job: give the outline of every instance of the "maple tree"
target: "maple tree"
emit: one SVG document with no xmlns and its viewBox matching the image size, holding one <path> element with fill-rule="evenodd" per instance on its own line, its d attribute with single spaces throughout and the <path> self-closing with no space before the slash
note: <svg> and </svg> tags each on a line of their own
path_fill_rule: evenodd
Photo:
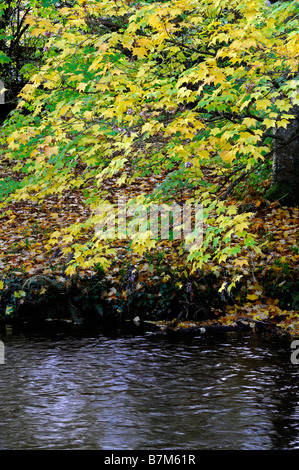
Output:
<svg viewBox="0 0 299 470">
<path fill-rule="evenodd" d="M 88 215 L 66 226 L 62 225 L 52 232 L 46 247 L 60 246 L 64 254 L 73 254 L 65 272 L 70 276 L 80 269 L 92 269 L 100 264 L 107 270 L 115 258 L 118 249 L 109 241 L 100 239 L 94 230 L 104 217 L 104 207 L 108 202 L 117 206 L 117 196 L 127 194 L 130 208 L 135 203 L 148 209 L 157 204 L 202 204 L 204 236 L 202 241 L 198 231 L 194 231 L 191 238 L 172 243 L 191 273 L 206 267 L 217 272 L 217 265 L 229 264 L 234 257 L 232 287 L 240 278 L 240 269 L 250 263 L 251 257 L 262 253 L 255 234 L 250 229 L 253 213 L 239 210 L 238 204 L 228 203 L 227 198 L 241 181 L 267 164 L 276 148 L 273 141 L 286 148 L 299 138 L 293 124 L 297 117 L 298 96 L 299 12 L 297 1 L 270 5 L 261 0 L 210 0 L 206 2 L 177 0 L 163 2 L 133 1 L 78 0 L 45 10 L 48 14 L 39 15 L 33 6 L 26 14 L 26 24 L 32 38 L 45 39 L 43 64 L 36 70 L 28 70 L 29 81 L 22 89 L 17 110 L 0 130 L 5 158 L 14 163 L 14 172 L 22 174 L 20 186 L 2 205 L 3 211 L 11 201 L 37 201 L 41 207 L 47 197 L 57 195 L 59 201 L 66 192 L 74 190 L 80 192 L 88 210 Z M 159 247 L 160 240 L 152 237 L 148 230 L 135 234 L 129 244 L 131 251 L 139 256 Z M 204 168 L 209 168 L 216 178 L 205 179 Z M 288 179 L 295 175 L 294 168 L 286 174 Z"/>
<path fill-rule="evenodd" d="M 0 4 L 0 78 L 5 87 L 5 100 L 2 96 L 0 112 L 1 123 L 10 111 L 16 107 L 18 101 L 17 96 L 20 91 L 26 83 L 26 70 L 37 67 L 41 60 L 43 47 L 46 38 L 31 37 L 29 30 L 29 25 L 26 23 L 27 15 L 33 11 L 37 12 L 39 3 L 34 1 L 29 3 L 23 0 L 8 0 Z"/>
</svg>

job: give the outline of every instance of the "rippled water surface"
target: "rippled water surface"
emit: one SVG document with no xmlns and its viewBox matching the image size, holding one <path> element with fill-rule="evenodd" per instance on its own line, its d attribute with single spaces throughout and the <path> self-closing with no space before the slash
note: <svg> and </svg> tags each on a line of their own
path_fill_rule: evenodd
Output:
<svg viewBox="0 0 299 470">
<path fill-rule="evenodd" d="M 58 336 L 51 338 L 38 335 L 13 334 L 2 338 L 5 345 L 5 364 L 0 366 L 0 448 L 5 449 L 161 449 L 208 450 L 219 449 L 299 449 L 299 423 L 298 390 L 299 365 L 293 365 L 290 360 L 289 344 L 274 343 L 250 336 L 228 336 L 198 338 L 188 342 L 175 343 L 164 339 L 147 336 L 109 338 L 100 334 L 93 337 Z"/>
</svg>

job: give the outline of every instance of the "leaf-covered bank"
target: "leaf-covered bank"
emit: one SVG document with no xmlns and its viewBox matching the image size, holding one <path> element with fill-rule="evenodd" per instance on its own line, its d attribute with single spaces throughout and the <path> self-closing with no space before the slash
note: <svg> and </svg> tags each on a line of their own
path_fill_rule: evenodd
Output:
<svg viewBox="0 0 299 470">
<path fill-rule="evenodd" d="M 70 4 L 34 1 L 30 4 L 19 2 L 9 24 L 2 19 L 7 17 L 7 5 L 0 6 L 3 53 L 0 62 L 12 67 L 18 56 L 10 55 L 9 40 L 21 21 L 34 56 L 20 71 L 26 82 L 19 95 L 17 107 L 0 128 L 1 159 L 0 204 L 1 209 L 0 268 L 1 315 L 3 319 L 15 316 L 57 317 L 57 313 L 80 322 L 80 317 L 133 319 L 142 316 L 143 321 L 195 321 L 230 325 L 244 317 L 260 322 L 270 322 L 296 336 L 298 332 L 298 148 L 299 144 L 298 109 L 299 10 L 297 1 L 268 3 L 263 0 L 199 0 L 137 1 L 75 0 Z M 175 214 L 165 217 L 165 210 L 172 208 L 200 207 L 200 224 L 186 236 L 176 237 L 186 223 L 178 223 Z M 156 232 L 142 215 L 157 211 L 157 221 L 168 221 L 168 237 Z M 115 214 L 123 213 L 124 200 L 128 224 L 124 229 L 118 218 L 118 235 L 115 231 Z"/>
<path fill-rule="evenodd" d="M 100 265 L 95 269 L 83 269 L 75 275 L 67 275 L 65 271 L 69 258 L 64 254 L 58 244 L 48 249 L 48 241 L 53 231 L 69 225 L 72 220 L 84 220 L 89 216 L 85 206 L 75 191 L 58 198 L 52 196 L 41 206 L 34 203 L 11 203 L 9 213 L 2 217 L 1 234 L 1 255 L 0 312 L 2 323 L 25 322 L 37 325 L 46 321 L 55 320 L 78 324 L 115 326 L 128 325 L 132 322 L 149 326 L 154 322 L 163 329 L 176 331 L 182 328 L 192 334 L 200 327 L 225 326 L 232 330 L 244 329 L 244 324 L 252 331 L 275 331 L 281 335 L 298 336 L 299 300 L 298 263 L 299 255 L 297 246 L 298 228 L 298 208 L 288 208 L 264 199 L 255 190 L 255 179 L 249 189 L 246 200 L 235 195 L 232 201 L 239 206 L 240 211 L 252 211 L 251 230 L 257 234 L 261 255 L 251 253 L 251 258 L 227 261 L 222 267 L 211 263 L 208 269 L 191 273 L 187 262 L 178 246 L 168 240 L 160 241 L 157 248 L 141 256 L 131 253 L 128 240 L 115 240 L 111 243 L 117 253 L 107 273 Z M 230 273 L 236 269 L 243 275 L 233 287 Z M 185 197 L 188 191 L 185 187 L 180 194 Z M 207 178 L 215 177 L 207 171 Z M 145 179 L 143 186 L 151 184 Z"/>
</svg>

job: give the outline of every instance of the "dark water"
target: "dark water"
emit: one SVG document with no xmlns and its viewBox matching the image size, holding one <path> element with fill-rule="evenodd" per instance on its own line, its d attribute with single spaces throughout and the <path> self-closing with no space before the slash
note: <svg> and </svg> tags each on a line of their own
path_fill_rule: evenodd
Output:
<svg viewBox="0 0 299 470">
<path fill-rule="evenodd" d="M 58 336 L 49 338 L 38 335 L 15 334 L 2 337 L 5 347 L 5 364 L 0 366 L 0 449 L 99 449 L 136 450 L 157 449 L 212 450 L 216 449 L 241 450 L 299 449 L 299 418 L 298 391 L 299 365 L 291 364 L 289 343 L 273 343 L 250 335 L 240 336 L 231 335 L 195 339 L 187 343 L 178 343 L 146 336 L 109 338 L 100 334 L 93 337 Z"/>
</svg>

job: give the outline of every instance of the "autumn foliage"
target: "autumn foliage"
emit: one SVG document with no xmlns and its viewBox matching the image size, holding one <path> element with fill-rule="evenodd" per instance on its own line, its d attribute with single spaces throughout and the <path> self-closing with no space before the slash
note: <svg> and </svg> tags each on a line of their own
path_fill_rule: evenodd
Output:
<svg viewBox="0 0 299 470">
<path fill-rule="evenodd" d="M 16 207 L 28 212 L 48 235 L 35 239 L 41 259 L 50 258 L 57 249 L 65 261 L 65 274 L 71 276 L 79 272 L 92 273 L 99 265 L 105 270 L 119 270 L 116 260 L 121 264 L 128 256 L 148 274 L 149 254 L 162 252 L 167 266 L 186 278 L 203 270 L 219 276 L 219 292 L 228 294 L 245 278 L 250 278 L 251 289 L 247 290 L 248 301 L 252 302 L 259 298 L 260 286 L 255 269 L 271 256 L 271 244 L 267 238 L 267 204 L 263 199 L 263 192 L 269 181 L 269 166 L 273 152 L 274 128 L 285 128 L 294 117 L 294 106 L 298 105 L 299 10 L 297 1 L 269 5 L 263 0 L 215 0 L 201 1 L 173 0 L 164 2 L 136 1 L 77 0 L 73 6 L 34 6 L 27 18 L 31 36 L 45 39 L 43 62 L 39 68 L 27 68 L 28 82 L 21 92 L 17 109 L 1 129 L 3 172 L 10 171 L 18 187 L 2 202 L 3 226 L 8 228 L 14 219 Z M 101 222 L 104 211 L 98 210 L 108 202 L 116 207 L 119 196 L 125 196 L 130 208 L 137 203 L 148 209 L 157 204 L 201 204 L 203 208 L 203 240 L 195 230 L 191 244 L 185 241 L 153 239 L 149 231 L 137 233 L 131 240 L 100 240 L 94 229 Z M 287 245 L 295 248 L 297 213 L 295 208 L 284 223 L 292 240 Z M 246 202 L 250 178 L 256 183 L 248 210 L 242 210 L 241 202 Z M 34 275 L 34 266 L 25 258 L 24 271 Z M 288 254 L 296 265 L 296 248 Z M 276 217 L 279 207 L 274 205 L 269 210 Z"/>
</svg>

